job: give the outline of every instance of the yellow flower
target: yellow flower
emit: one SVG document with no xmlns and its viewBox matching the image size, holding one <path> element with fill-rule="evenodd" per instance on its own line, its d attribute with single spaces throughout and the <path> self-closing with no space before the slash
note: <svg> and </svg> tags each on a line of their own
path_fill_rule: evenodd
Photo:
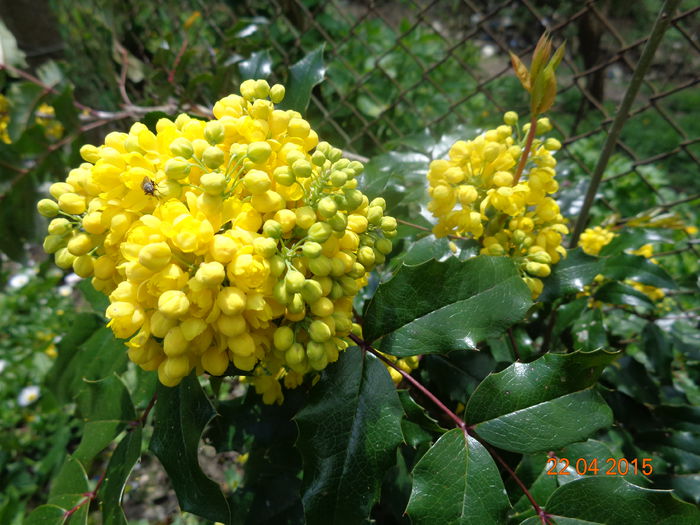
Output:
<svg viewBox="0 0 700 525">
<path fill-rule="evenodd" d="M 605 228 L 598 226 L 586 229 L 581 235 L 579 241 L 579 245 L 583 250 L 586 253 L 590 255 L 598 255 L 604 246 L 605 246 L 611 242 L 615 236 L 613 232 Z"/>
</svg>

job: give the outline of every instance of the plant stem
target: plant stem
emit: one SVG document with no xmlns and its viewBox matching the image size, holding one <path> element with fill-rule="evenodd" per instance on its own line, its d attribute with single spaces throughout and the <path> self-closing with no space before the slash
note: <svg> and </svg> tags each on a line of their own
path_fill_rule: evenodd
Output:
<svg viewBox="0 0 700 525">
<path fill-rule="evenodd" d="M 535 136 L 537 124 L 537 114 L 532 113 L 530 124 L 530 128 L 527 135 L 525 144 L 516 172 L 514 176 L 513 185 L 514 186 L 518 183 L 526 165 Z"/>
<path fill-rule="evenodd" d="M 547 514 L 537 503 L 525 485 L 492 446 L 485 442 L 478 436 L 474 435 L 473 427 L 466 425 L 466 422 L 448 408 L 429 390 L 409 374 L 388 359 L 364 340 L 354 334 L 350 334 L 349 338 L 353 340 L 361 349 L 370 353 L 395 370 L 408 382 L 416 388 L 429 399 L 461 429 L 466 437 L 471 436 L 482 444 L 489 452 L 503 467 L 521 489 L 544 525 L 548 524 Z"/>
<path fill-rule="evenodd" d="M 427 397 L 461 429 L 466 430 L 467 426 L 466 423 L 447 407 L 431 392 L 414 378 L 384 356 L 363 340 L 351 333 L 350 338 L 359 346 L 364 350 L 371 353 L 401 374 L 404 379 L 410 383 Z"/>
<path fill-rule="evenodd" d="M 635 69 L 622 102 L 619 107 L 612 124 L 594 171 L 580 212 L 570 239 L 569 246 L 572 248 L 576 246 L 585 226 L 599 186 L 602 180 L 603 174 L 611 156 L 617 145 L 617 140 L 628 117 L 630 108 L 638 93 L 646 73 L 650 66 L 656 51 L 671 21 L 671 16 L 679 4 L 681 0 L 666 0 L 658 15 L 638 63 Z"/>
<path fill-rule="evenodd" d="M 518 362 L 522 359 L 521 358 L 519 354 L 517 343 L 514 336 L 512 329 L 512 327 L 509 327 L 508 330 L 509 339 L 514 353 Z"/>
</svg>

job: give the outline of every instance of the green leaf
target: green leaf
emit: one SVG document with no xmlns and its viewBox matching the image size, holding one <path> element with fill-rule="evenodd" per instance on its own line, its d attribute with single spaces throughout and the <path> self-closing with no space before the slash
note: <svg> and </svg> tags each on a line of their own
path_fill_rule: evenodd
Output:
<svg viewBox="0 0 700 525">
<path fill-rule="evenodd" d="M 121 507 L 121 500 L 123 492 L 131 471 L 141 455 L 142 435 L 142 430 L 139 424 L 123 438 L 111 456 L 105 472 L 105 477 L 99 491 L 99 500 L 104 525 L 126 525 L 127 522 Z"/>
<path fill-rule="evenodd" d="M 410 499 L 406 511 L 415 525 L 430 525 L 439 523 L 460 524 L 505 524 L 510 506 L 501 477 L 493 460 L 487 451 L 480 443 L 460 429 L 453 429 L 441 437 L 431 449 L 422 457 L 413 470 L 413 485 Z"/>
<path fill-rule="evenodd" d="M 0 228 L 2 228 L 2 235 L 0 235 L 0 249 L 15 260 L 21 260 L 27 256 L 24 246 L 27 241 L 34 238 L 37 227 L 36 203 L 38 199 L 36 176 L 32 173 L 23 175 L 10 186 L 8 192 L 0 195 Z M 4 167 L 0 172 L 0 178 L 4 178 Z M 19 174 L 10 172 L 14 176 Z"/>
<path fill-rule="evenodd" d="M 677 288 L 676 284 L 663 268 L 642 256 L 623 253 L 606 259 L 604 263 L 602 273 L 607 277 L 621 281 L 626 280 L 632 280 L 644 284 L 661 288 L 672 289 Z"/>
<path fill-rule="evenodd" d="M 543 292 L 538 299 L 544 302 L 552 300 L 565 295 L 582 291 L 584 286 L 590 284 L 593 280 L 595 276 L 601 272 L 602 262 L 597 258 L 586 254 L 579 248 L 567 251 L 567 256 L 556 264 L 552 266 L 552 272 L 549 277 L 543 280 L 544 286 Z"/>
<path fill-rule="evenodd" d="M 599 308 L 587 309 L 575 320 L 572 329 L 573 345 L 575 350 L 591 351 L 606 347 L 608 345 L 607 334 L 603 321 L 603 313 Z"/>
<path fill-rule="evenodd" d="M 466 420 L 484 440 L 502 449 L 525 453 L 556 449 L 577 441 L 583 440 L 599 429 L 609 426 L 612 422 L 612 413 L 598 392 L 591 389 L 604 367 L 613 361 L 618 355 L 603 351 L 586 353 L 580 352 L 568 354 L 546 354 L 532 363 L 514 363 L 503 371 L 489 375 L 477 388 L 469 400 L 465 413 Z"/>
<path fill-rule="evenodd" d="M 77 129 L 80 125 L 79 116 L 78 111 L 74 103 L 73 88 L 71 85 L 67 85 L 56 98 L 52 99 L 52 105 L 55 110 L 56 117 L 63 125 L 65 129 L 70 130 Z"/>
<path fill-rule="evenodd" d="M 592 297 L 596 300 L 607 304 L 646 307 L 652 307 L 653 303 L 648 296 L 632 287 L 618 282 L 608 282 L 599 288 Z"/>
<path fill-rule="evenodd" d="M 323 81 L 326 69 L 323 58 L 325 44 L 322 44 L 308 54 L 298 62 L 291 66 L 286 94 L 281 106 L 285 109 L 290 109 L 295 110 L 303 114 L 307 109 L 310 99 L 313 87 L 319 84 Z"/>
<path fill-rule="evenodd" d="M 370 199 L 379 196 L 385 196 L 388 189 L 396 190 L 396 185 L 390 183 L 395 176 L 404 186 L 410 180 L 419 180 L 424 183 L 430 157 L 422 153 L 406 152 L 392 152 L 375 156 L 365 165 L 365 169 L 360 179 L 360 188 Z M 402 194 L 387 198 L 387 211 L 392 212 L 395 204 L 405 196 Z"/>
<path fill-rule="evenodd" d="M 700 433 L 680 431 L 658 430 L 660 431 L 647 432 L 638 434 L 636 443 L 641 449 L 652 451 L 660 455 L 666 461 L 672 465 L 676 473 L 690 474 L 700 472 Z"/>
<path fill-rule="evenodd" d="M 680 475 L 654 476 L 655 488 L 659 488 L 672 489 L 680 497 L 696 504 L 700 504 L 700 474 L 684 474 Z"/>
<path fill-rule="evenodd" d="M 204 474 L 198 462 L 198 452 L 200 437 L 205 427 L 215 414 L 214 410 L 204 393 L 194 372 L 174 388 L 166 387 L 159 383 L 157 391 L 157 402 L 155 407 L 154 430 L 150 448 L 158 458 L 168 474 L 183 511 L 190 512 L 214 521 L 229 523 L 231 519 L 231 512 L 227 501 L 218 485 Z"/>
<path fill-rule="evenodd" d="M 556 523 L 568 523 L 558 517 L 576 518 L 591 524 L 604 524 L 633 523 L 637 525 L 694 525 L 700 522 L 700 509 L 674 497 L 671 492 L 644 488 L 632 484 L 620 477 L 612 476 L 591 476 L 563 485 L 552 494 L 545 507 L 548 514 L 552 515 Z"/>
<path fill-rule="evenodd" d="M 272 69 L 272 60 L 268 49 L 252 53 L 248 59 L 242 61 L 238 64 L 241 80 L 256 79 L 266 79 L 271 75 Z"/>
<path fill-rule="evenodd" d="M 377 359 L 354 348 L 342 353 L 338 362 L 330 367 L 313 390 L 308 403 L 295 417 L 300 431 L 297 446 L 302 455 L 304 466 L 302 493 L 306 519 L 308 524 L 352 524 L 366 522 L 373 503 L 378 499 L 382 474 L 394 464 L 396 447 L 402 442 L 400 422 L 403 412 L 396 390 L 385 367 Z"/>
<path fill-rule="evenodd" d="M 11 84 L 8 95 L 10 106 L 8 128 L 8 133 L 12 141 L 15 143 L 29 126 L 34 110 L 46 93 L 43 88 L 33 83 L 27 82 L 19 82 Z"/>
<path fill-rule="evenodd" d="M 80 444 L 73 455 L 87 468 L 92 460 L 113 441 L 129 422 L 134 421 L 136 417 L 134 407 L 127 388 L 117 376 L 110 376 L 102 380 L 86 382 L 77 399 L 80 414 L 86 423 L 83 432 Z"/>
<path fill-rule="evenodd" d="M 560 459 L 565 458 L 568 462 L 567 475 L 552 476 L 562 485 L 590 475 L 606 476 L 608 471 L 615 472 L 615 475 L 621 476 L 625 468 L 617 463 L 613 463 L 610 459 L 620 459 L 621 455 L 616 455 L 606 443 L 590 439 L 584 442 L 574 443 L 556 452 L 555 456 Z M 627 472 L 624 476 L 628 481 L 638 484 L 647 484 L 642 471 L 641 459 L 637 467 L 637 474 L 635 474 L 633 465 L 627 464 Z M 564 464 L 560 461 L 556 468 L 557 473 L 564 468 Z"/>
<path fill-rule="evenodd" d="M 122 341 L 115 339 L 110 329 L 103 326 L 92 333 L 92 335 L 73 352 L 68 351 L 66 360 L 61 362 L 66 368 L 59 368 L 59 361 L 55 364 L 51 371 L 49 381 L 60 399 L 71 402 L 85 386 L 85 381 L 93 381 L 105 378 L 115 372 L 119 373 L 125 369 L 128 361 L 126 349 Z M 63 342 L 59 347 L 59 360 L 64 347 Z M 94 326 L 91 322 L 88 326 Z"/>
<path fill-rule="evenodd" d="M 48 504 L 40 506 L 33 510 L 24 523 L 27 525 L 59 525 L 64 523 L 65 509 L 62 508 L 56 505 Z"/>
<path fill-rule="evenodd" d="M 544 502 L 558 487 L 556 476 L 548 475 L 548 468 L 551 464 L 547 455 L 542 453 L 535 455 L 528 455 L 524 456 L 518 465 L 515 472 L 518 477 L 527 487 L 532 497 L 539 502 Z M 520 487 L 510 478 L 506 478 L 506 486 L 510 494 L 515 494 L 515 499 L 511 496 L 513 502 L 513 510 L 517 512 L 519 516 L 532 515 L 534 511 L 529 500 Z"/>
<path fill-rule="evenodd" d="M 478 342 L 490 337 L 497 337 L 513 324 L 521 320 L 532 303 L 529 290 L 520 277 L 513 262 L 505 257 L 480 256 L 464 262 L 454 258 L 441 262 L 432 260 L 418 266 L 402 266 L 391 280 L 379 286 L 365 311 L 364 336 L 369 343 L 382 338 L 379 349 L 392 355 L 401 356 L 446 352 L 459 349 L 475 349 Z"/>
</svg>

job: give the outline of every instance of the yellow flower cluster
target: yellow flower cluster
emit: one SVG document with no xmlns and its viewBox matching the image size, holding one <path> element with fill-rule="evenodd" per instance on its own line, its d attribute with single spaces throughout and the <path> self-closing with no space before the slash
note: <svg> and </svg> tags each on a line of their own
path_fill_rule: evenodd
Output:
<svg viewBox="0 0 700 525">
<path fill-rule="evenodd" d="M 35 122 L 44 127 L 44 132 L 46 137 L 52 140 L 58 140 L 63 136 L 64 130 L 63 125 L 55 117 L 55 109 L 51 106 L 45 103 L 38 106 Z"/>
<path fill-rule="evenodd" d="M 608 228 L 597 226 L 595 227 L 586 229 L 581 235 L 579 241 L 579 245 L 585 253 L 596 256 L 599 255 L 603 247 L 607 245 L 615 238 L 616 234 Z M 645 284 L 632 280 L 625 280 L 624 282 L 629 285 L 648 296 L 652 301 L 656 302 L 662 300 L 665 296 L 665 292 L 661 289 L 657 287 Z M 652 259 L 653 253 L 653 246 L 650 244 L 646 244 L 630 253 L 643 256 L 655 264 L 658 262 Z M 595 286 L 604 282 L 604 276 L 599 274 L 595 278 Z M 584 289 L 583 295 L 592 295 L 591 286 Z M 589 303 L 591 307 L 598 307 L 602 304 L 598 301 Z"/>
<path fill-rule="evenodd" d="M 47 138 L 54 140 L 60 139 L 64 133 L 64 129 L 62 125 L 55 117 L 55 109 L 51 106 L 47 104 L 41 104 L 37 110 L 37 114 L 35 118 L 36 123 L 44 127 L 44 132 Z M 10 120 L 9 110 L 10 108 L 9 100 L 4 95 L 0 94 L 0 141 L 9 144 L 12 142 L 8 132 L 8 127 Z"/>
<path fill-rule="evenodd" d="M 489 130 L 472 140 L 456 142 L 449 151 L 449 158 L 431 161 L 428 174 L 430 201 L 428 208 L 438 220 L 432 232 L 439 237 L 454 234 L 473 237 L 481 243 L 481 254 L 510 256 L 516 260 L 526 283 L 535 299 L 541 293 L 543 285 L 540 278 L 548 276 L 551 271 L 550 265 L 558 262 L 567 253 L 562 244 L 562 237 L 568 230 L 555 200 L 549 196 L 558 190 L 555 174 L 556 162 L 552 154 L 562 146 L 556 139 L 535 139 L 532 145 L 531 165 L 519 180 L 515 179 L 517 166 L 523 152 L 522 144 L 514 134 L 518 118 L 514 112 L 506 112 L 503 125 Z M 547 118 L 537 121 L 537 135 L 542 135 L 552 128 Z M 523 133 L 527 134 L 530 124 L 523 126 Z"/>
<path fill-rule="evenodd" d="M 381 198 L 370 201 L 356 186 L 363 164 L 342 158 L 342 152 L 322 141 L 298 112 L 274 108 L 284 98 L 284 87 L 250 79 L 240 86 L 241 95 L 230 95 L 214 104 L 214 120 L 204 121 L 181 114 L 174 120 L 160 119 L 154 133 L 139 122 L 126 133 L 111 132 L 100 147 L 85 145 L 80 152 L 86 162 L 69 173 L 66 181 L 50 186 L 52 198 L 38 202 L 40 213 L 51 218 L 44 246 L 62 268 L 71 268 L 82 277 L 91 277 L 95 288 L 109 295 L 108 322 L 116 337 L 126 339 L 130 359 L 146 370 L 156 370 L 163 385 L 174 386 L 193 370 L 221 376 L 232 362 L 237 369 L 251 373 L 249 380 L 267 404 L 282 401 L 281 380 L 288 389 L 301 384 L 306 373 L 324 369 L 349 344 L 345 338 L 354 330 L 352 300 L 374 266 L 383 262 L 393 246 L 390 238 L 396 235 L 396 219 L 384 215 L 385 203 Z"/>
<path fill-rule="evenodd" d="M 615 236 L 614 232 L 599 226 L 598 226 L 584 230 L 579 239 L 579 245 L 586 254 L 595 256 L 599 255 L 602 248 L 611 242 Z"/>
<path fill-rule="evenodd" d="M 9 101 L 4 95 L 0 94 L 0 141 L 9 144 L 11 140 L 8 133 L 8 127 L 10 118 L 9 115 Z"/>
<path fill-rule="evenodd" d="M 419 355 L 400 358 L 387 354 L 382 353 L 382 355 L 397 366 L 403 371 L 409 374 L 418 367 L 421 356 Z M 389 365 L 385 364 L 393 382 L 397 385 L 402 381 L 403 377 L 398 371 Z"/>
</svg>

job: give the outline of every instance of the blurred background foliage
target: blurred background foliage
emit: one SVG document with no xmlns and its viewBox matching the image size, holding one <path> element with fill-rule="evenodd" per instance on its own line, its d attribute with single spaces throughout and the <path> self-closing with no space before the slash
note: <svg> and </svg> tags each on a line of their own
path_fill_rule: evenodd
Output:
<svg viewBox="0 0 700 525">
<path fill-rule="evenodd" d="M 70 335 L 66 348 L 84 343 L 101 320 L 102 307 L 94 296 L 76 289 L 74 278 L 51 267 L 37 246 L 46 224 L 35 215 L 35 204 L 49 186 L 81 162 L 77 151 L 83 143 L 100 143 L 105 134 L 142 120 L 152 127 L 160 117 L 184 111 L 205 117 L 214 101 L 235 90 L 242 79 L 264 77 L 308 91 L 308 119 L 321 137 L 368 161 L 364 184 L 369 197 L 384 195 L 393 216 L 427 228 L 425 174 L 429 160 L 443 156 L 453 141 L 500 124 L 505 109 L 527 114 L 527 99 L 511 71 L 506 50 L 528 55 L 545 26 L 570 49 L 560 69 L 560 94 L 549 116 L 564 147 L 559 157 L 560 204 L 571 220 L 579 213 L 587 182 L 658 9 L 657 1 L 564 3 L 548 0 L 514 1 L 340 1 L 336 0 L 212 1 L 21 0 L 0 2 L 0 310 L 0 523 L 22 523 L 25 512 L 43 502 L 51 479 L 82 438 L 82 429 L 73 416 L 82 414 L 69 389 L 50 372 L 62 340 Z M 547 344 L 559 351 L 605 347 L 625 350 L 625 357 L 603 375 L 603 385 L 617 423 L 599 438 L 614 452 L 630 457 L 653 456 L 658 467 L 650 485 L 671 488 L 686 501 L 700 502 L 700 387 L 700 358 L 697 231 L 700 184 L 700 121 L 695 114 L 700 103 L 700 10 L 693 0 L 684 0 L 663 41 L 611 159 L 589 222 L 606 225 L 620 233 L 619 242 L 603 255 L 610 258 L 652 243 L 657 263 L 678 285 L 659 302 L 632 295 L 596 292 L 603 306 L 594 308 L 567 280 L 564 270 L 589 282 L 604 267 L 579 253 L 560 266 L 561 276 L 550 278 L 549 297 L 514 334 L 526 360 Z M 293 481 L 299 466 L 289 426 L 252 425 L 244 439 L 233 439 L 214 427 L 207 472 L 230 491 L 248 483 L 241 500 L 252 506 L 252 490 L 274 476 Z M 515 360 L 506 340 L 484 344 L 484 352 L 426 357 L 418 375 L 443 399 L 462 404 L 486 374 Z M 199 520 L 179 514 L 162 469 L 147 452 L 126 490 L 128 523 L 191 523 Z M 415 262 L 451 256 L 450 247 L 406 225 L 386 273 L 401 261 Z M 408 479 L 405 471 L 392 472 L 374 516 L 382 523 L 405 523 L 400 485 Z M 119 374 L 132 393 L 135 408 L 144 410 L 154 385 L 117 358 L 113 348 L 115 360 L 94 374 Z M 250 411 L 258 423 L 265 418 L 250 396 L 218 406 L 219 410 Z M 242 387 L 226 383 L 221 391 L 207 390 L 213 399 L 228 399 Z M 275 430 L 285 435 L 284 443 L 269 446 L 259 438 Z M 459 242 L 457 255 L 465 259 L 475 252 L 469 242 Z M 105 468 L 112 450 L 95 456 L 95 472 Z M 297 500 L 284 508 L 291 523 L 300 516 Z M 404 451 L 406 464 L 414 464 L 421 451 Z M 277 458 L 290 455 L 280 468 L 271 464 L 271 449 Z M 253 461 L 243 474 L 248 452 Z M 221 450 L 235 450 L 222 461 Z"/>
</svg>

